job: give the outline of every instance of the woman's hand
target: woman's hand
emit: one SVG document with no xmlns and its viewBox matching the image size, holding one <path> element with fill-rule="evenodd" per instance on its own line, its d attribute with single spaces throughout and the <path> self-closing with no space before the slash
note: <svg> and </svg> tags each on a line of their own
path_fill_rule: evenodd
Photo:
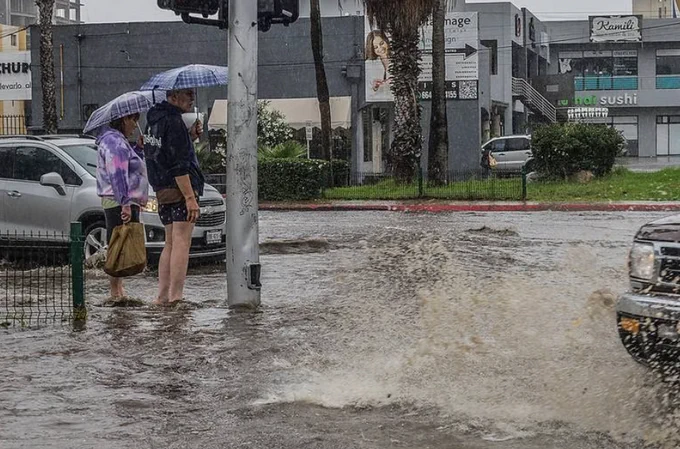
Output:
<svg viewBox="0 0 680 449">
<path fill-rule="evenodd" d="M 132 218 L 132 213 L 131 206 L 127 205 L 129 206 L 122 206 L 121 218 L 124 224 L 126 224 L 130 222 Z"/>
</svg>

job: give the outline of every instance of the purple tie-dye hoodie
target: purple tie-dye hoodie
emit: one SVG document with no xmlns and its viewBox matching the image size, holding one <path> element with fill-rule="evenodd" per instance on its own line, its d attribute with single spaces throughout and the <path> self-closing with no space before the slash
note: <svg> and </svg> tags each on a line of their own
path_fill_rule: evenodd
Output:
<svg viewBox="0 0 680 449">
<path fill-rule="evenodd" d="M 112 199 L 120 205 L 143 205 L 147 204 L 149 187 L 146 166 L 143 157 L 143 150 L 135 150 L 121 132 L 107 126 L 100 134 L 97 140 L 98 150 L 97 185 L 97 192 L 100 197 Z"/>
</svg>

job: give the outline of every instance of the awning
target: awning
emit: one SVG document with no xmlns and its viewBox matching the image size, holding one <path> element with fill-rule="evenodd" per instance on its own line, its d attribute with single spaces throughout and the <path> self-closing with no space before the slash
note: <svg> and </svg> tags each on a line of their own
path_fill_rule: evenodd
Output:
<svg viewBox="0 0 680 449">
<path fill-rule="evenodd" d="M 280 112 L 285 118 L 285 120 L 292 128 L 297 129 L 305 128 L 310 120 L 312 125 L 317 128 L 321 126 L 318 102 L 317 98 L 296 98 L 294 99 L 286 99 L 264 100 L 269 102 L 269 107 Z M 345 128 L 349 129 L 351 126 L 351 97 L 330 97 L 332 128 Z M 209 129 L 227 129 L 227 120 L 228 100 L 215 100 L 213 107 L 208 123 Z"/>
</svg>

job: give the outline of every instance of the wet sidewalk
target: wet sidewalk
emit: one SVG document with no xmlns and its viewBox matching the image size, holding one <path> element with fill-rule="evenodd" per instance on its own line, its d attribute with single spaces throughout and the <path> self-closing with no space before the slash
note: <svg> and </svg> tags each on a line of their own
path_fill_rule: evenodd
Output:
<svg viewBox="0 0 680 449">
<path fill-rule="evenodd" d="M 660 156 L 645 158 L 632 157 L 626 158 L 620 158 L 616 160 L 616 165 L 626 168 L 634 172 L 654 172 L 669 168 L 680 168 L 680 155 L 676 156 Z"/>
</svg>

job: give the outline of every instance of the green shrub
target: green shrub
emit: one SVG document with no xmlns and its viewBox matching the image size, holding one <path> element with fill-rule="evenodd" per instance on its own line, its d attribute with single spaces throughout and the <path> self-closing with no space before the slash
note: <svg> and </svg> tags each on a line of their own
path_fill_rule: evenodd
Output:
<svg viewBox="0 0 680 449">
<path fill-rule="evenodd" d="M 279 144 L 273 147 L 260 146 L 258 149 L 258 156 L 262 159 L 297 159 L 306 156 L 307 151 L 305 146 L 294 140 L 289 140 L 289 141 Z"/>
<path fill-rule="evenodd" d="M 616 157 L 620 155 L 624 146 L 623 136 L 616 130 L 605 125 L 583 124 L 565 124 L 563 125 L 549 125 L 537 129 L 532 136 L 533 168 L 543 175 L 552 178 L 567 178 L 581 171 L 590 171 L 597 176 L 602 176 L 612 171 Z"/>
<path fill-rule="evenodd" d="M 259 199 L 265 201 L 285 201 L 321 199 L 323 190 L 329 186 L 330 178 L 330 163 L 322 160 L 292 159 L 265 159 L 259 161 L 258 166 Z M 337 186 L 346 186 L 349 179 L 349 166 L 346 161 L 333 161 L 334 177 Z"/>
<path fill-rule="evenodd" d="M 292 139 L 294 131 L 285 120 L 285 116 L 278 111 L 271 108 L 270 103 L 264 100 L 260 100 L 257 107 L 258 119 L 258 146 L 269 147 L 273 147 L 286 142 Z"/>
</svg>

